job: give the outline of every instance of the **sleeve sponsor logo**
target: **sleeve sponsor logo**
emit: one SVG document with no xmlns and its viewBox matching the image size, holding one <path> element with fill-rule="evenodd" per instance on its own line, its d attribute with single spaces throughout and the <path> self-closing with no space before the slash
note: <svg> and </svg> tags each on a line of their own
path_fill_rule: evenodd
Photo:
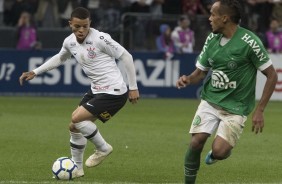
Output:
<svg viewBox="0 0 282 184">
<path fill-rule="evenodd" d="M 107 45 L 111 47 L 116 50 L 118 50 L 118 46 L 114 45 L 113 43 L 108 40 L 103 37 L 105 36 L 103 36 L 98 37 L 106 43 L 106 45 Z"/>
<path fill-rule="evenodd" d="M 241 39 L 249 45 L 253 50 L 256 55 L 260 61 L 262 61 L 267 58 L 262 51 L 262 49 L 261 49 L 259 44 L 251 37 L 252 36 L 246 33 Z"/>
</svg>

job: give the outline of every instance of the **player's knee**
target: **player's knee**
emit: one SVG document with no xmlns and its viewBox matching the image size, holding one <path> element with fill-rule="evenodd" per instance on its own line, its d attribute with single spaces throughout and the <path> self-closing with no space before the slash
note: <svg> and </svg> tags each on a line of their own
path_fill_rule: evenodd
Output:
<svg viewBox="0 0 282 184">
<path fill-rule="evenodd" d="M 192 136 L 191 142 L 190 145 L 193 149 L 201 149 L 203 148 L 206 141 L 208 137 L 209 136 L 204 134 L 202 135 L 196 135 Z"/>
<path fill-rule="evenodd" d="M 74 124 L 75 123 L 70 123 L 69 126 L 69 130 L 72 132 L 79 132 L 76 128 Z"/>
<path fill-rule="evenodd" d="M 80 118 L 78 114 L 79 113 L 73 113 L 71 118 L 71 122 L 75 124 L 76 123 L 77 123 L 81 122 Z"/>
<path fill-rule="evenodd" d="M 223 160 L 229 157 L 231 153 L 231 150 L 220 148 L 213 148 L 212 151 L 212 153 L 215 159 L 216 158 L 218 160 Z"/>
</svg>

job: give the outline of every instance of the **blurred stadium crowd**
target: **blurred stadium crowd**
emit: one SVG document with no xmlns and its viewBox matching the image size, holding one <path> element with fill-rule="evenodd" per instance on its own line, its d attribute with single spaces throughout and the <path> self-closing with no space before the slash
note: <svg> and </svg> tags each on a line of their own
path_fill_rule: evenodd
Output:
<svg viewBox="0 0 282 184">
<path fill-rule="evenodd" d="M 0 0 L 0 25 L 1 29 L 6 28 L 16 29 L 17 39 L 19 39 L 20 35 L 19 27 L 23 26 L 22 14 L 25 13 L 28 24 L 33 26 L 35 31 L 45 29 L 66 29 L 68 26 L 68 19 L 72 10 L 80 5 L 87 8 L 91 11 L 92 26 L 97 29 L 110 33 L 115 39 L 129 49 L 134 50 L 156 50 L 155 38 L 161 34 L 161 25 L 166 24 L 173 29 L 179 25 L 180 16 L 186 15 L 189 20 L 189 27 L 195 34 L 195 38 L 194 51 L 199 51 L 203 45 L 204 39 L 210 30 L 210 26 L 208 20 L 209 14 L 209 10 L 214 0 Z M 282 45 L 282 35 L 281 31 L 282 19 L 282 0 L 239 0 L 243 6 L 243 17 L 241 25 L 257 33 L 263 42 L 269 49 L 270 52 L 282 52 L 282 48 L 274 49 L 270 48 L 271 44 Z M 37 36 L 37 42 L 33 44 L 33 48 L 44 48 L 44 40 Z"/>
</svg>

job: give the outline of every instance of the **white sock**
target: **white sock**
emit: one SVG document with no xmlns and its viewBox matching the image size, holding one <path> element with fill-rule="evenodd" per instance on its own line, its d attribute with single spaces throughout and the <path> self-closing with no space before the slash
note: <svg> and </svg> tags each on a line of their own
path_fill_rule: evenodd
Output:
<svg viewBox="0 0 282 184">
<path fill-rule="evenodd" d="M 102 136 L 98 130 L 97 126 L 92 122 L 90 121 L 85 121 L 77 123 L 74 124 L 77 130 L 78 129 L 82 134 L 82 135 L 95 145 L 96 149 L 100 150 L 101 151 L 106 151 L 108 150 L 108 146 L 107 143 Z"/>
<path fill-rule="evenodd" d="M 87 139 L 80 133 L 78 133 L 70 132 L 70 145 L 72 158 L 75 162 L 77 165 L 78 169 L 82 169 L 83 167 L 83 156 L 87 141 Z"/>
</svg>

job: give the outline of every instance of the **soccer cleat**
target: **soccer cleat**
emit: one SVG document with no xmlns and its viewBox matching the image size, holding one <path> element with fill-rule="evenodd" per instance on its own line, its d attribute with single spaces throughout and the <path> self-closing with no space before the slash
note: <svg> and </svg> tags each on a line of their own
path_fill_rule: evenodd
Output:
<svg viewBox="0 0 282 184">
<path fill-rule="evenodd" d="M 74 179 L 75 178 L 83 177 L 84 175 L 84 170 L 82 169 L 77 169 L 73 174 L 72 178 Z"/>
<path fill-rule="evenodd" d="M 205 159 L 205 163 L 208 165 L 210 165 L 215 163 L 219 160 L 216 159 L 213 159 L 211 158 L 212 150 L 210 150 L 207 155 Z"/>
<path fill-rule="evenodd" d="M 94 154 L 92 155 L 86 160 L 85 165 L 88 167 L 94 167 L 100 164 L 113 150 L 112 146 L 108 144 L 108 148 L 109 147 L 107 151 L 105 152 L 101 152 L 103 151 L 96 150 Z"/>
</svg>

